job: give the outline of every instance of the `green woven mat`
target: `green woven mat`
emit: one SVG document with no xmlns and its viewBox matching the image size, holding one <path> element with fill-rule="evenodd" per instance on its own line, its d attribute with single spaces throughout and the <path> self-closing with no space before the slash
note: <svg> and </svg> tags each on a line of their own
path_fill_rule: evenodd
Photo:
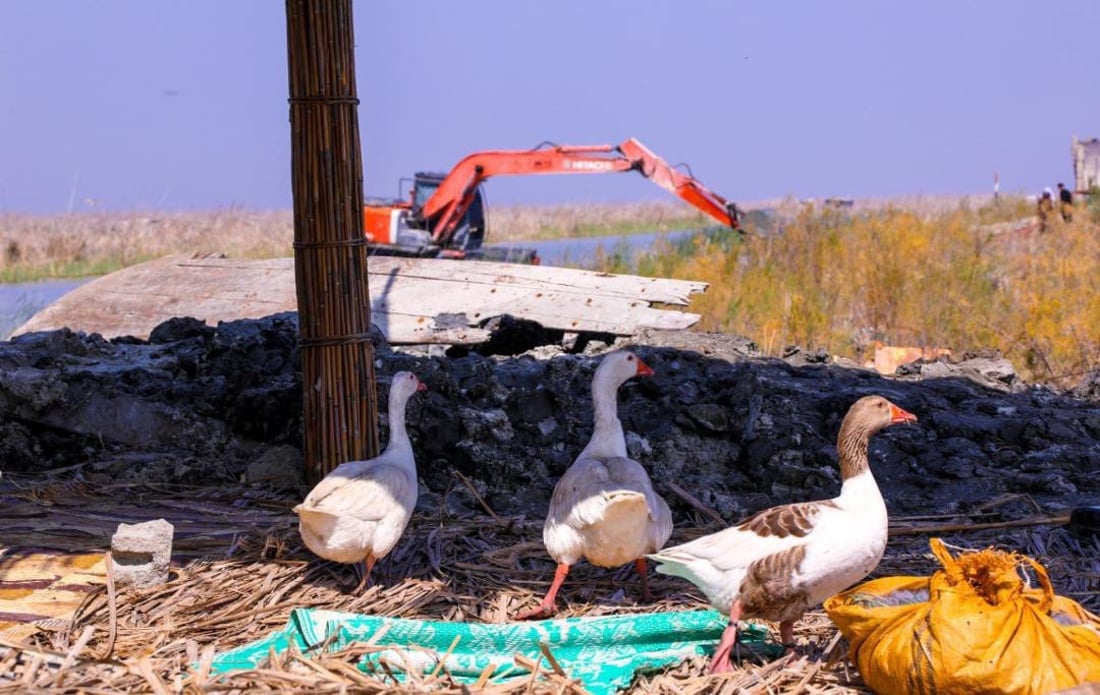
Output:
<svg viewBox="0 0 1100 695">
<path fill-rule="evenodd" d="M 537 661 L 541 656 L 540 643 L 545 643 L 562 668 L 593 694 L 609 694 L 630 684 L 636 672 L 657 670 L 693 656 L 711 654 L 728 619 L 716 611 L 689 611 L 493 624 L 409 620 L 316 609 L 294 609 L 284 629 L 252 643 L 214 657 L 213 673 L 252 669 L 262 665 L 272 651 L 282 653 L 292 649 L 304 654 L 325 644 L 331 652 L 378 635 L 373 644 L 386 648 L 363 657 L 357 667 L 387 679 L 387 670 L 400 679 L 410 668 L 420 673 L 433 673 L 441 656 L 447 654 L 442 668 L 458 683 L 474 683 L 489 666 L 496 666 L 490 682 L 503 683 L 515 678 L 530 678 L 529 672 L 514 663 L 514 655 L 521 654 Z M 760 655 L 777 656 L 783 648 L 766 641 L 766 627 L 742 623 L 740 639 Z"/>
</svg>

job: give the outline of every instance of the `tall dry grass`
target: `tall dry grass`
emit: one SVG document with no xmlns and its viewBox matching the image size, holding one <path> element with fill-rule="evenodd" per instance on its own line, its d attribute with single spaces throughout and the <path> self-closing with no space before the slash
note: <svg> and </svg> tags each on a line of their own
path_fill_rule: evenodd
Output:
<svg viewBox="0 0 1100 695">
<path fill-rule="evenodd" d="M 1029 380 L 1062 384 L 1073 383 L 1100 363 L 1100 230 L 1096 216 L 1081 208 L 1071 224 L 1056 220 L 1045 234 L 1029 221 L 1033 203 L 1017 198 L 974 209 L 965 204 L 945 212 L 922 213 L 890 207 L 856 214 L 807 206 L 787 221 L 781 234 L 754 236 L 742 243 L 700 234 L 686 247 L 649 254 L 628 267 L 606 264 L 601 270 L 707 281 L 711 287 L 691 305 L 702 317 L 700 328 L 749 336 L 768 354 L 778 354 L 788 345 L 828 349 L 829 353 L 861 359 L 875 341 L 895 345 L 950 348 L 956 355 L 988 347 L 1002 351 Z"/>
<path fill-rule="evenodd" d="M 0 214 L 0 284 L 55 278 L 100 275 L 161 256 L 180 253 L 225 253 L 234 257 L 257 258 L 292 255 L 293 223 L 291 211 L 261 212 L 234 209 L 203 212 L 171 213 L 85 213 L 51 216 Z M 489 209 L 489 243 L 658 231 L 704 226 L 706 218 L 680 202 L 537 206 L 506 206 Z"/>
<path fill-rule="evenodd" d="M 228 253 L 234 256 L 251 258 L 283 256 L 292 254 L 293 230 L 291 212 L 256 212 L 228 209 L 219 211 L 184 213 L 88 213 L 52 216 L 0 215 L 0 282 L 9 283 L 55 278 L 100 275 L 151 259 L 176 253 Z"/>
<path fill-rule="evenodd" d="M 492 242 L 502 242 L 601 236 L 615 236 L 643 232 L 659 232 L 706 227 L 717 222 L 678 200 L 616 204 L 572 204 L 560 205 L 491 207 L 488 212 L 489 237 Z"/>
</svg>

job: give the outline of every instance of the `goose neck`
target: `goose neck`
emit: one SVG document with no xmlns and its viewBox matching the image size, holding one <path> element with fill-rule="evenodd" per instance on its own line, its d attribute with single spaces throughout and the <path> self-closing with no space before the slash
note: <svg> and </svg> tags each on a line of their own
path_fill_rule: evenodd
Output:
<svg viewBox="0 0 1100 695">
<path fill-rule="evenodd" d="M 854 424 L 849 421 L 845 421 L 838 437 L 838 456 L 842 481 L 847 480 L 869 471 L 868 451 L 870 435 L 864 428 Z"/>
<path fill-rule="evenodd" d="M 386 452 L 403 448 L 411 448 L 411 444 L 406 427 L 406 414 L 407 398 L 391 392 L 389 403 L 388 417 L 390 436 L 386 448 Z"/>
<path fill-rule="evenodd" d="M 594 426 L 592 438 L 585 450 L 587 454 L 612 457 L 626 457 L 625 440 L 622 425 L 617 413 L 617 388 L 605 382 L 597 381 L 593 386 Z"/>
</svg>

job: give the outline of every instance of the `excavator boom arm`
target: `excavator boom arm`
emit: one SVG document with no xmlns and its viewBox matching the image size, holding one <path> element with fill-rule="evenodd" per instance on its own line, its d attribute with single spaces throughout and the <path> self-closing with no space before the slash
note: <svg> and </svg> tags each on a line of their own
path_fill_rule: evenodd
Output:
<svg viewBox="0 0 1100 695">
<path fill-rule="evenodd" d="M 619 150 L 632 161 L 640 163 L 640 173 L 658 185 L 673 193 L 723 224 L 735 229 L 739 227 L 738 209 L 734 203 L 709 190 L 691 175 L 680 171 L 674 168 L 635 139 L 631 138 L 619 145 Z"/>
<path fill-rule="evenodd" d="M 419 213 L 422 218 L 429 221 L 433 239 L 437 244 L 446 245 L 473 200 L 478 186 L 490 177 L 505 175 L 614 173 L 634 170 L 731 228 L 738 228 L 737 207 L 706 188 L 692 176 L 675 169 L 635 139 L 631 138 L 619 145 L 573 146 L 541 145 L 536 149 L 521 151 L 488 151 L 472 154 L 460 161 L 447 175 Z"/>
</svg>

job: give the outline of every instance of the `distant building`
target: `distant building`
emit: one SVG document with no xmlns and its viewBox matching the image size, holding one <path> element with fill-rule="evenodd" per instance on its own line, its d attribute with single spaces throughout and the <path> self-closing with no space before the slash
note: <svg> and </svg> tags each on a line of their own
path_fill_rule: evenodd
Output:
<svg viewBox="0 0 1100 695">
<path fill-rule="evenodd" d="M 1086 140 L 1080 140 L 1074 135 L 1071 148 L 1075 181 L 1074 190 L 1080 193 L 1084 193 L 1095 187 L 1100 187 L 1100 138 L 1093 138 Z"/>
</svg>

